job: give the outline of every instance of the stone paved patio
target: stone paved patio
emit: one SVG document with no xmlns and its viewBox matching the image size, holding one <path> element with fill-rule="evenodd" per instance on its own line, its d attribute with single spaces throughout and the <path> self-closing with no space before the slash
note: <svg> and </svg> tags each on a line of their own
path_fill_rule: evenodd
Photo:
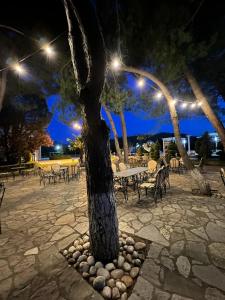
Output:
<svg viewBox="0 0 225 300">
<path fill-rule="evenodd" d="M 165 299 L 180 300 L 190 299 L 225 300 L 225 198 L 193 196 L 190 191 L 193 184 L 187 175 L 173 175 L 171 177 L 171 187 L 166 196 L 156 207 L 151 200 L 144 197 L 140 205 L 136 204 L 137 197 L 132 193 L 127 204 L 123 203 L 122 198 L 118 200 L 118 214 L 121 230 L 152 241 L 148 255 L 132 294 L 129 300 Z M 3 233 L 0 237 L 0 299 L 64 300 L 68 299 L 81 300 L 94 299 L 98 300 L 102 299 L 80 275 L 73 268 L 68 268 L 64 258 L 57 252 L 66 246 L 81 234 L 85 233 L 88 228 L 85 182 L 84 177 L 78 182 L 74 181 L 67 184 L 63 183 L 44 187 L 39 187 L 38 178 L 22 179 L 7 183 L 7 189 L 1 212 Z M 218 172 L 211 172 L 207 175 L 213 188 L 218 190 L 221 195 L 224 191 Z"/>
</svg>

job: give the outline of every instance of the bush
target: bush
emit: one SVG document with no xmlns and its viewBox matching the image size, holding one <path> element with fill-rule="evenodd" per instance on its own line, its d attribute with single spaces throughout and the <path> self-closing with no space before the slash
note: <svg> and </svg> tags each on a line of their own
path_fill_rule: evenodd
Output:
<svg viewBox="0 0 225 300">
<path fill-rule="evenodd" d="M 50 156 L 49 159 L 52 160 L 56 160 L 67 159 L 71 159 L 71 156 L 69 155 L 65 155 L 58 153 L 60 154 L 55 154 Z"/>
<path fill-rule="evenodd" d="M 160 144 L 157 140 L 157 142 L 151 145 L 150 156 L 151 154 L 151 159 L 156 160 L 154 161 L 158 161 L 158 160 L 160 157 Z"/>
<path fill-rule="evenodd" d="M 176 143 L 174 142 L 170 142 L 167 148 L 167 150 L 165 156 L 167 162 L 169 162 L 171 158 L 176 157 L 178 153 L 178 149 Z"/>
<path fill-rule="evenodd" d="M 198 154 L 198 155 L 204 159 L 206 159 L 210 157 L 211 155 L 212 145 L 208 132 L 205 132 L 202 137 L 197 140 L 195 144 L 195 150 Z"/>
<path fill-rule="evenodd" d="M 143 149 L 141 145 L 137 150 L 136 153 L 138 156 L 142 156 L 143 154 Z"/>
</svg>

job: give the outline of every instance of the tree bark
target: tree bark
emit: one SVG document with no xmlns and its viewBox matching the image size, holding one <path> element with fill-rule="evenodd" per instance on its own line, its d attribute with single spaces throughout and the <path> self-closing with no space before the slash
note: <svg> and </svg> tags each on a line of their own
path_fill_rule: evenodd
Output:
<svg viewBox="0 0 225 300">
<path fill-rule="evenodd" d="M 120 147 L 119 145 L 118 136 L 114 121 L 112 117 L 111 113 L 107 107 L 107 106 L 103 104 L 104 105 L 102 105 L 106 113 L 108 118 L 113 132 L 115 145 L 117 155 L 118 155 L 120 161 L 124 161 L 123 160 Z"/>
<path fill-rule="evenodd" d="M 196 79 L 193 75 L 189 69 L 185 74 L 188 81 L 196 98 L 198 102 L 201 102 L 201 107 L 204 113 L 211 123 L 217 132 L 220 138 L 223 145 L 224 151 L 225 149 L 225 129 L 222 123 L 212 109 L 208 101 L 201 88 Z"/>
<path fill-rule="evenodd" d="M 69 31 L 69 42 L 75 77 L 78 79 L 80 88 L 80 102 L 83 106 L 84 112 L 84 126 L 83 133 L 85 145 L 87 190 L 88 200 L 89 227 L 91 250 L 96 260 L 100 260 L 104 262 L 111 261 L 118 257 L 119 249 L 118 226 L 118 222 L 115 201 L 115 196 L 113 190 L 113 175 L 111 165 L 109 143 L 109 131 L 105 123 L 101 118 L 100 113 L 101 108 L 100 99 L 101 93 L 104 85 L 106 64 L 105 57 L 104 43 L 95 11 L 90 0 L 86 0 L 78 1 L 64 0 L 64 3 Z"/>
<path fill-rule="evenodd" d="M 181 156 L 185 166 L 196 183 L 197 184 L 201 194 L 206 195 L 211 195 L 211 190 L 209 184 L 207 183 L 202 175 L 198 169 L 194 167 L 193 163 L 192 162 L 189 158 L 185 149 L 181 141 L 181 137 L 180 133 L 178 116 L 177 113 L 175 105 L 173 101 L 173 98 L 168 89 L 156 76 L 146 71 L 131 67 L 123 66 L 122 65 L 121 70 L 123 71 L 141 75 L 142 76 L 147 78 L 155 83 L 160 89 L 164 96 L 167 101 L 167 102 L 169 109 L 170 115 L 174 130 L 174 135 L 175 137 L 178 150 Z"/>
<path fill-rule="evenodd" d="M 127 136 L 127 131 L 125 117 L 123 111 L 120 111 L 119 116 L 120 116 L 122 132 L 123 143 L 124 155 L 124 161 L 127 165 L 129 161 L 128 157 L 129 155 L 128 141 Z"/>
<path fill-rule="evenodd" d="M 0 80 L 0 112 L 2 109 L 3 103 L 6 89 L 7 77 L 7 72 L 6 70 L 2 72 Z"/>
</svg>

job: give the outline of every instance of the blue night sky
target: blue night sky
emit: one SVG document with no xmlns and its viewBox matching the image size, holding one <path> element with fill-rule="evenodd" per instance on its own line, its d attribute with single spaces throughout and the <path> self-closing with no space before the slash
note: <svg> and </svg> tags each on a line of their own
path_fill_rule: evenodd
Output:
<svg viewBox="0 0 225 300">
<path fill-rule="evenodd" d="M 158 118 L 147 120 L 144 116 L 144 112 L 143 114 L 139 113 L 139 115 L 130 112 L 126 112 L 125 115 L 127 125 L 127 129 L 128 135 L 153 134 L 164 132 L 173 132 L 172 124 L 171 124 L 169 116 L 162 118 Z M 206 131 L 213 132 L 214 130 L 209 122 L 206 117 L 200 116 L 193 116 L 192 118 L 184 119 L 180 121 L 180 128 L 182 133 L 194 135 L 198 136 Z M 67 138 L 73 137 L 71 136 L 78 133 L 72 128 L 64 124 L 57 118 L 57 114 L 55 114 L 52 119 L 48 127 L 48 131 L 52 139 L 56 142 L 61 143 L 65 143 Z M 113 115 L 114 120 L 120 137 L 122 135 L 119 117 L 115 115 Z M 48 97 L 48 105 L 50 109 L 57 96 Z M 106 115 L 103 110 L 102 115 L 110 128 L 109 123 Z M 111 133 L 111 137 L 113 137 L 112 132 Z"/>
<path fill-rule="evenodd" d="M 173 130 L 169 114 L 160 118 L 148 119 L 144 112 L 134 113 L 130 112 L 126 112 L 125 115 L 128 136 L 134 135 L 149 134 L 153 135 L 162 132 L 171 132 L 171 135 L 173 135 Z M 180 120 L 180 129 L 182 134 L 188 134 L 196 136 L 200 136 L 206 131 L 211 132 L 215 131 L 206 117 L 202 116 L 193 115 L 192 117 L 185 118 Z M 66 125 L 61 122 L 58 118 L 56 113 L 53 117 L 50 124 L 49 123 L 48 131 L 51 137 L 55 142 L 62 143 L 66 143 L 66 138 L 71 138 L 75 134 L 79 134 L 73 128 Z M 135 95 L 138 97 L 139 91 L 137 87 L 136 80 L 134 76 L 128 75 L 127 78 L 128 82 L 127 83 L 128 87 L 132 89 Z M 114 120 L 118 131 L 118 135 L 121 136 L 122 135 L 119 117 L 117 115 L 113 115 Z M 48 105 L 50 110 L 53 103 L 57 99 L 58 95 L 55 95 L 48 98 Z M 106 115 L 104 111 L 102 111 L 102 116 L 106 121 L 110 129 L 109 122 Z M 167 105 L 165 101 L 163 99 L 160 105 L 164 104 Z M 224 102 L 219 105 L 225 107 Z M 111 131 L 111 136 L 113 139 L 113 135 Z M 151 85 L 151 81 L 147 83 Z"/>
</svg>

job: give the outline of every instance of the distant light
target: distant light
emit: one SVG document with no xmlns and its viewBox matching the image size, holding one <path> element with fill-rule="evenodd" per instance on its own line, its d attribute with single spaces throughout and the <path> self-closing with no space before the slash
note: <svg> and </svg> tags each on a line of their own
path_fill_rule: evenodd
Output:
<svg viewBox="0 0 225 300">
<path fill-rule="evenodd" d="M 121 61 L 118 57 L 114 57 L 111 62 L 111 69 L 115 70 L 115 71 L 119 70 L 121 65 Z"/>
<path fill-rule="evenodd" d="M 12 69 L 20 76 L 23 76 L 27 73 L 26 70 L 23 65 L 19 64 L 20 63 L 16 63 L 12 65 Z"/>
<path fill-rule="evenodd" d="M 59 151 L 61 149 L 61 145 L 56 145 L 55 148 L 55 150 Z"/>
<path fill-rule="evenodd" d="M 218 141 L 218 139 L 215 135 L 214 141 L 215 140 L 216 143 Z"/>
<path fill-rule="evenodd" d="M 155 96 L 156 99 L 161 99 L 162 97 L 163 96 L 161 91 L 160 91 L 156 93 Z"/>
<path fill-rule="evenodd" d="M 190 107 L 192 108 L 190 109 L 194 109 L 196 107 L 196 103 L 192 103 Z"/>
<path fill-rule="evenodd" d="M 199 107 L 203 104 L 202 103 L 201 101 L 197 103 L 198 108 Z"/>
<path fill-rule="evenodd" d="M 73 128 L 77 130 L 81 130 L 82 128 L 82 127 L 78 122 L 74 122 L 76 123 L 73 123 Z"/>
<path fill-rule="evenodd" d="M 51 58 L 55 56 L 55 52 L 53 48 L 54 47 L 52 47 L 48 44 L 47 44 L 42 47 L 42 48 L 45 53 L 49 59 L 50 58 Z"/>
<path fill-rule="evenodd" d="M 175 97 L 173 100 L 173 104 L 176 104 L 178 101 Z"/>
<path fill-rule="evenodd" d="M 184 145 L 185 145 L 187 141 L 186 140 L 185 138 L 183 141 L 182 141 Z"/>
<path fill-rule="evenodd" d="M 181 108 L 186 108 L 187 107 L 187 103 L 185 102 L 183 102 L 181 106 Z"/>
<path fill-rule="evenodd" d="M 137 82 L 137 86 L 140 88 L 144 87 L 145 85 L 145 79 L 143 78 L 139 78 Z"/>
</svg>

